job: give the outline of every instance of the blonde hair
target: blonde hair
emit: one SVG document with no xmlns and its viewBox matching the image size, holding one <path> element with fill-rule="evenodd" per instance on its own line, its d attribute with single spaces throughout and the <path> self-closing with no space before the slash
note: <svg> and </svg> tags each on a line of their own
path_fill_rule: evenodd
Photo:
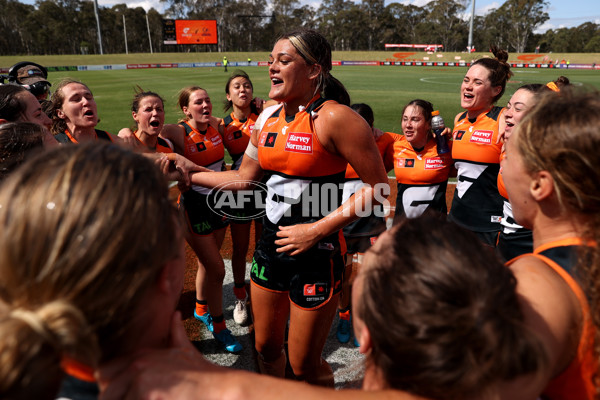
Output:
<svg viewBox="0 0 600 400">
<path fill-rule="evenodd" d="M 178 103 L 179 108 L 183 111 L 183 107 L 188 107 L 191 95 L 195 92 L 200 90 L 204 91 L 208 93 L 205 89 L 199 86 L 190 86 L 184 88 L 179 92 L 178 97 Z M 183 119 L 178 122 L 188 121 L 190 119 L 186 114 Z"/>
<path fill-rule="evenodd" d="M 346 89 L 342 83 L 331 75 L 332 63 L 331 46 L 325 37 L 316 31 L 307 29 L 302 29 L 281 35 L 277 40 L 287 39 L 305 61 L 309 65 L 320 65 L 321 71 L 317 83 L 316 91 L 320 93 L 322 97 L 334 100 L 341 104 L 350 106 L 350 97 Z"/>
<path fill-rule="evenodd" d="M 176 208 L 169 202 L 167 183 L 158 168 L 147 158 L 112 144 L 93 143 L 85 145 L 65 145 L 39 155 L 24 164 L 5 181 L 0 191 L 0 300 L 9 309 L 7 322 L 32 345 L 46 335 L 46 342 L 57 346 L 67 355 L 92 367 L 126 351 L 127 340 L 132 341 L 132 323 L 147 290 L 153 286 L 166 262 L 177 256 L 177 244 L 181 239 Z M 70 333 L 61 333 L 61 324 L 51 323 L 69 317 L 82 333 L 71 340 L 51 340 L 58 337 L 69 337 Z M 44 310 L 53 303 L 61 306 L 51 309 L 56 316 L 48 317 Z M 30 327 L 18 327 L 24 323 Z"/>
<path fill-rule="evenodd" d="M 63 352 L 69 352 L 92 357 L 98 352 L 96 346 L 86 346 L 86 336 L 90 334 L 88 326 L 82 313 L 74 306 L 64 301 L 55 301 L 43 305 L 35 310 L 16 308 L 11 309 L 5 304 L 0 305 L 0 368 L 0 397 L 14 399 L 54 399 L 64 374 L 59 367 Z"/>
</svg>

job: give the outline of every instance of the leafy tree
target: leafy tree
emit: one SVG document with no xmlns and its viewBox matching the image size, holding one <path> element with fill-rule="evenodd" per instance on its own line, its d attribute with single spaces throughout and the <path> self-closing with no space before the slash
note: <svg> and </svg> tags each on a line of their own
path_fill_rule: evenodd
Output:
<svg viewBox="0 0 600 400">
<path fill-rule="evenodd" d="M 434 0 L 426 5 L 425 9 L 429 12 L 425 21 L 421 23 L 421 35 L 427 38 L 430 42 L 434 41 L 439 43 L 427 43 L 430 44 L 442 44 L 446 51 L 461 49 L 466 46 L 467 33 L 466 22 L 457 17 L 464 12 L 466 7 L 465 3 L 457 0 Z"/>
<path fill-rule="evenodd" d="M 600 53 L 600 34 L 596 34 L 593 38 L 591 38 L 584 48 L 585 53 L 586 52 L 593 53 Z"/>
<path fill-rule="evenodd" d="M 507 0 L 498 10 L 497 15 L 508 22 L 507 41 L 516 52 L 524 52 L 529 38 L 534 30 L 550 18 L 544 10 L 549 4 L 543 0 Z"/>
</svg>

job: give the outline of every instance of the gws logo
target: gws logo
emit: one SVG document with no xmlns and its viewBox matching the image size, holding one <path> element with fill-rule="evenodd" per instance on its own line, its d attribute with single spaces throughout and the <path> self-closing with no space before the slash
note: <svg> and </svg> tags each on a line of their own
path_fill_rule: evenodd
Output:
<svg viewBox="0 0 600 400">
<path fill-rule="evenodd" d="M 236 190 L 236 187 L 242 186 L 247 187 L 248 181 L 234 181 L 223 184 L 216 187 L 212 190 L 207 201 L 208 205 L 212 211 L 221 216 L 238 221 L 249 221 L 261 217 L 266 214 L 265 205 L 265 201 L 268 190 L 266 185 L 261 182 L 255 181 L 249 183 L 255 187 L 252 189 Z"/>
</svg>

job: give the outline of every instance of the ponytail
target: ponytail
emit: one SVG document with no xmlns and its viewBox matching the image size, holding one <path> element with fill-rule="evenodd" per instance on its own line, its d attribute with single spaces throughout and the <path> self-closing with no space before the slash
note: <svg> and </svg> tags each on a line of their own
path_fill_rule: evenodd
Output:
<svg viewBox="0 0 600 400">
<path fill-rule="evenodd" d="M 64 375 L 60 366 L 64 354 L 77 354 L 78 358 L 90 365 L 95 365 L 98 358 L 98 347 L 81 311 L 67 301 L 54 301 L 34 310 L 23 308 L 12 308 L 4 304 L 0 312 L 0 334 L 2 338 L 0 342 L 0 397 L 16 400 L 23 399 L 54 399 Z"/>
<path fill-rule="evenodd" d="M 345 87 L 340 81 L 328 73 L 327 72 L 327 76 L 323 79 L 322 92 L 323 98 L 334 100 L 343 105 L 350 106 L 351 101 L 350 96 Z"/>
</svg>

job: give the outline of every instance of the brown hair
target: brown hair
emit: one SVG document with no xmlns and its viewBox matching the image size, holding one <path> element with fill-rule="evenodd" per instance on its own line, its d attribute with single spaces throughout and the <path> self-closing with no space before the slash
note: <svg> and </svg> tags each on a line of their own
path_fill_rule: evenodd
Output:
<svg viewBox="0 0 600 400">
<path fill-rule="evenodd" d="M 416 99 L 411 101 L 406 105 L 404 107 L 401 114 L 403 115 L 405 111 L 408 106 L 416 106 L 420 108 L 426 122 L 430 124 L 432 119 L 432 112 L 434 111 L 432 103 L 428 101 L 420 99 Z"/>
<path fill-rule="evenodd" d="M 325 98 L 334 100 L 341 104 L 350 106 L 350 96 L 342 83 L 330 74 L 332 67 L 331 48 L 329 43 L 325 37 L 319 33 L 313 30 L 304 29 L 281 35 L 277 40 L 287 39 L 298 52 L 308 65 L 317 65 L 321 66 L 321 73 L 319 77 L 316 90 Z"/>
<path fill-rule="evenodd" d="M 495 58 L 482 58 L 475 61 L 471 66 L 480 65 L 486 68 L 489 72 L 489 78 L 492 87 L 501 86 L 501 92 L 493 98 L 492 103 L 496 103 L 501 98 L 505 91 L 508 80 L 513 74 L 510 69 L 510 65 L 507 63 L 508 57 L 508 53 L 506 50 L 500 49 L 495 46 L 491 46 L 490 51 L 494 54 Z"/>
<path fill-rule="evenodd" d="M 183 107 L 185 107 L 189 106 L 189 101 L 191 94 L 199 90 L 200 90 L 204 91 L 208 93 L 205 89 L 199 86 L 190 86 L 184 88 L 179 92 L 178 97 L 178 103 L 179 108 L 183 111 Z M 180 122 L 182 121 L 186 121 L 189 119 L 186 114 L 184 117 Z"/>
<path fill-rule="evenodd" d="M 0 190 L 0 300 L 14 310 L 38 314 L 46 305 L 57 301 L 78 308 L 85 319 L 82 337 L 70 346 L 79 350 L 62 349 L 68 355 L 92 367 L 127 351 L 128 341 L 133 340 L 131 328 L 145 294 L 157 279 L 166 262 L 176 257 L 180 235 L 176 208 L 169 202 L 167 181 L 152 161 L 117 145 L 96 142 L 89 144 L 62 146 L 43 153 L 27 162 L 7 179 Z M 58 336 L 51 325 L 46 320 L 46 328 Z"/>
<path fill-rule="evenodd" d="M 26 112 L 27 106 L 23 98 L 23 93 L 28 91 L 21 86 L 10 84 L 0 85 L 0 119 L 4 119 L 11 122 L 19 119 Z"/>
<path fill-rule="evenodd" d="M 461 399 L 475 397 L 489 390 L 498 382 L 535 372 L 544 364 L 545 358 L 541 343 L 526 328 L 515 289 L 516 281 L 510 270 L 483 248 L 473 234 L 446 220 L 443 216 L 426 213 L 423 217 L 405 220 L 379 239 L 386 241 L 369 250 L 372 261 L 364 265 L 361 274 L 363 281 L 362 301 L 354 307 L 370 333 L 373 348 L 366 361 L 379 370 L 389 386 L 428 398 Z"/>
<path fill-rule="evenodd" d="M 600 327 L 600 311 L 599 304 L 600 282 L 600 190 L 597 185 L 600 180 L 600 165 L 598 153 L 600 146 L 600 93 L 596 91 L 582 91 L 563 87 L 558 95 L 553 92 L 546 94 L 536 106 L 521 122 L 515 132 L 517 147 L 523 158 L 524 165 L 528 172 L 547 171 L 552 175 L 556 196 L 561 207 L 575 216 L 581 216 L 584 223 L 582 237 L 597 244 L 593 246 L 582 246 L 577 267 L 585 278 L 580 280 L 583 285 L 587 284 L 586 290 L 591 299 L 596 325 Z M 596 340 L 596 345 L 600 345 L 600 341 Z"/>
<path fill-rule="evenodd" d="M 228 79 L 225 86 L 225 90 L 226 94 L 230 94 L 230 90 L 229 87 L 231 83 L 234 79 L 239 78 L 239 77 L 244 78 L 249 82 L 253 91 L 253 86 L 252 82 L 246 72 L 242 70 L 235 70 L 232 74 Z M 233 105 L 233 101 L 225 99 L 224 102 L 224 112 L 227 112 Z M 254 105 L 254 103 L 251 103 L 254 108 L 252 110 L 256 112 Z"/>
<path fill-rule="evenodd" d="M 34 152 L 43 148 L 44 127 L 34 123 L 28 122 L 11 122 L 9 123 L 0 124 L 0 182 L 6 178 L 12 171 L 24 162 L 27 157 L 31 156 Z"/>
<path fill-rule="evenodd" d="M 134 92 L 134 97 L 132 101 L 131 111 L 137 113 L 139 109 L 139 105 L 142 100 L 147 97 L 154 97 L 159 99 L 162 104 L 164 110 L 164 99 L 158 94 L 154 92 L 150 91 L 144 91 L 140 86 L 136 86 Z M 131 130 L 134 131 L 137 129 L 137 125 L 134 123 Z"/>
<path fill-rule="evenodd" d="M 83 83 L 72 78 L 64 78 L 57 84 L 54 91 L 51 96 L 51 107 L 49 107 L 47 112 L 52 120 L 52 125 L 51 132 L 55 135 L 60 133 L 64 133 L 67 128 L 67 124 L 65 120 L 57 116 L 57 110 L 60 110 L 63 104 L 65 99 L 64 94 L 62 89 L 68 85 L 74 83 L 82 85 L 88 89 L 91 93 L 91 91 L 88 86 Z"/>
<path fill-rule="evenodd" d="M 374 114 L 372 109 L 368 104 L 364 103 L 356 103 L 351 105 L 351 108 L 361 116 L 368 123 L 371 128 L 373 128 L 374 124 Z"/>
</svg>

